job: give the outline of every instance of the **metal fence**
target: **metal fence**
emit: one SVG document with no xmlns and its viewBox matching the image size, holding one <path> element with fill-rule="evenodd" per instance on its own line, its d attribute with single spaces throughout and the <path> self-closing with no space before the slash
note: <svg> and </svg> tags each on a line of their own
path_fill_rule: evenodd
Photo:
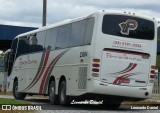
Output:
<svg viewBox="0 0 160 113">
<path fill-rule="evenodd" d="M 156 73 L 154 86 L 153 91 L 153 93 L 152 98 L 155 99 L 160 99 L 160 72 L 158 73 Z"/>
</svg>

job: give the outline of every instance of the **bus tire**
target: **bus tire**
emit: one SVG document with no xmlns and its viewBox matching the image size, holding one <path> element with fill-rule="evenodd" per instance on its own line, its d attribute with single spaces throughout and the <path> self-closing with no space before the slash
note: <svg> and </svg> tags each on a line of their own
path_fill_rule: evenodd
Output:
<svg viewBox="0 0 160 113">
<path fill-rule="evenodd" d="M 55 93 L 56 89 L 55 91 L 55 81 L 51 81 L 49 85 L 49 99 L 51 104 L 57 104 L 58 102 L 58 98 L 56 94 Z"/>
<path fill-rule="evenodd" d="M 13 94 L 14 98 L 20 100 L 24 100 L 26 96 L 26 94 L 18 92 L 18 81 L 15 81 L 14 83 L 13 90 Z"/>
<path fill-rule="evenodd" d="M 67 105 L 68 103 L 68 96 L 66 94 L 66 81 L 62 81 L 60 85 L 59 92 L 59 101 L 61 105 Z"/>
</svg>

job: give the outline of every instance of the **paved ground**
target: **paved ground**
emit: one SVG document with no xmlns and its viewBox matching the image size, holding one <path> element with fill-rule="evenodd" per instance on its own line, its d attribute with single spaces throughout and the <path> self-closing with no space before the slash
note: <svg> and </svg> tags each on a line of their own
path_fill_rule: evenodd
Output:
<svg viewBox="0 0 160 113">
<path fill-rule="evenodd" d="M 94 111 L 90 111 L 82 110 L 78 111 L 72 110 L 45 110 L 47 111 L 43 110 L 45 111 L 37 111 L 37 113 L 133 113 L 131 112 L 135 113 L 139 112 L 137 113 L 159 113 L 159 111 L 157 110 L 142 110 L 136 111 L 138 110 L 134 111 L 112 111 L 114 110 L 110 111 L 112 110 L 108 111 L 110 110 L 104 111 L 97 111 L 99 110 Z"/>
<path fill-rule="evenodd" d="M 125 105 L 125 104 L 120 106 L 120 108 L 115 110 L 114 108 L 114 110 L 108 109 L 107 108 L 95 105 L 70 105 L 66 107 L 59 105 L 50 105 L 49 102 L 48 97 L 39 96 L 37 97 L 33 96 L 32 98 L 32 96 L 28 96 L 24 101 L 30 102 L 34 105 L 42 106 L 43 111 L 35 111 L 38 113 L 76 113 L 74 112 L 79 113 L 107 113 L 105 112 L 112 113 L 121 113 L 125 112 L 127 113 L 134 112 L 149 113 L 153 112 L 151 113 L 159 113 L 160 107 L 160 106 L 158 106 L 159 110 L 145 110 L 147 109 L 141 110 L 134 110 L 130 108 L 135 106 L 129 105 Z M 10 96 L 0 95 L 0 98 L 13 98 L 13 96 Z M 143 107 L 143 105 L 136 105 L 136 107 Z M 157 106 L 156 104 L 155 106 Z M 149 107 L 151 107 L 150 105 Z"/>
</svg>

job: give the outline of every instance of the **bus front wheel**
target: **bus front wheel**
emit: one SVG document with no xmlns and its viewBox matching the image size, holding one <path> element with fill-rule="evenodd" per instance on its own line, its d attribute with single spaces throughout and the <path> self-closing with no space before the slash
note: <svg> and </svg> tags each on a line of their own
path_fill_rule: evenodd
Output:
<svg viewBox="0 0 160 113">
<path fill-rule="evenodd" d="M 25 99 L 26 95 L 26 94 L 18 92 L 18 81 L 16 81 L 14 82 L 13 91 L 13 95 L 15 99 L 21 100 Z"/>
</svg>

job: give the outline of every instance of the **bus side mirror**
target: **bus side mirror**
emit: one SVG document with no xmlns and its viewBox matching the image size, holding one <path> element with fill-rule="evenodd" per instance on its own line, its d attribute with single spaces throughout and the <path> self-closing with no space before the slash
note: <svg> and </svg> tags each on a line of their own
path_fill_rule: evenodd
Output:
<svg viewBox="0 0 160 113">
<path fill-rule="evenodd" d="M 10 51 L 8 52 L 4 55 L 4 71 L 7 72 L 8 71 L 9 61 L 11 57 L 11 52 Z"/>
<path fill-rule="evenodd" d="M 4 57 L 0 57 L 0 72 L 4 72 Z"/>
</svg>

